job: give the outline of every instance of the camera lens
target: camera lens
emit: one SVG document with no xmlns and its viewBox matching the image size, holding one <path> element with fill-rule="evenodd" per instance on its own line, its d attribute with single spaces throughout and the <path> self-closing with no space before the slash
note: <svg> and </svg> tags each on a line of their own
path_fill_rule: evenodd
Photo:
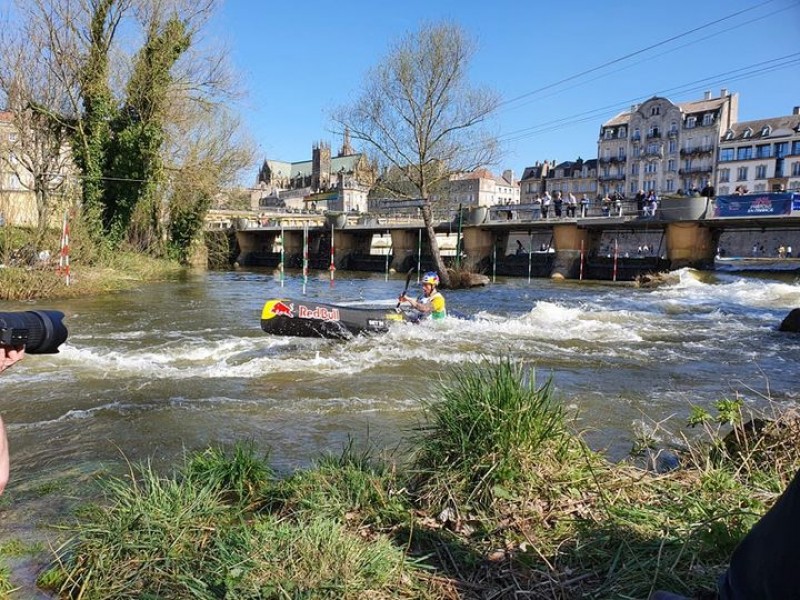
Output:
<svg viewBox="0 0 800 600">
<path fill-rule="evenodd" d="M 27 354 L 41 354 L 58 353 L 58 347 L 67 339 L 68 332 L 62 321 L 64 315 L 61 311 L 45 310 L 40 311 L 0 312 L 0 339 L 5 343 L 11 345 L 24 345 Z"/>
</svg>

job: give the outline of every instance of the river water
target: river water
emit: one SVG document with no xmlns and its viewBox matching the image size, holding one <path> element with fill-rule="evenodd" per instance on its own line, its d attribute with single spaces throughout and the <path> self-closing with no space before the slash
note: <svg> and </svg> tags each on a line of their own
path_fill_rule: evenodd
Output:
<svg viewBox="0 0 800 600">
<path fill-rule="evenodd" d="M 791 308 L 800 307 L 800 281 L 797 274 L 749 275 L 677 271 L 660 287 L 645 289 L 605 282 L 499 279 L 487 287 L 447 292 L 448 307 L 476 316 L 473 320 L 396 326 L 388 333 L 346 341 L 273 337 L 259 330 L 260 310 L 266 298 L 302 296 L 305 283 L 298 273 L 290 274 L 283 286 L 270 270 L 194 273 L 182 280 L 146 285 L 134 291 L 64 301 L 33 304 L 1 303 L 0 310 L 51 308 L 64 311 L 70 335 L 59 354 L 31 356 L 0 377 L 0 409 L 7 424 L 12 448 L 12 480 L 7 494 L 67 473 L 117 472 L 129 461 L 170 465 L 187 451 L 248 439 L 267 450 L 279 471 L 305 465 L 325 451 L 339 452 L 349 438 L 383 448 L 396 448 L 419 422 L 419 399 L 430 396 L 439 380 L 460 364 L 492 357 L 510 357 L 535 365 L 538 381 L 552 376 L 559 398 L 575 413 L 591 444 L 616 459 L 626 455 L 637 433 L 674 414 L 665 431 L 679 431 L 692 403 L 704 406 L 739 393 L 752 403 L 800 401 L 800 336 L 778 333 L 776 327 Z M 333 285 L 324 272 L 307 280 L 305 297 L 324 301 L 394 304 L 405 282 L 402 275 L 339 273 Z"/>
</svg>

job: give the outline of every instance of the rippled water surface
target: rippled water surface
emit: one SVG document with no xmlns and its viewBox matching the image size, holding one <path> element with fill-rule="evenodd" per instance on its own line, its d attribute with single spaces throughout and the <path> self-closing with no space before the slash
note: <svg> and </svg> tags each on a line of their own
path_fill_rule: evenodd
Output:
<svg viewBox="0 0 800 600">
<path fill-rule="evenodd" d="M 350 437 L 390 448 L 399 444 L 419 421 L 419 399 L 432 395 L 436 383 L 458 364 L 506 355 L 535 365 L 538 378 L 553 377 L 559 396 L 576 413 L 592 444 L 617 458 L 627 453 L 636 430 L 672 415 L 685 416 L 692 404 L 708 405 L 719 398 L 741 392 L 751 403 L 762 403 L 766 394 L 779 401 L 798 401 L 800 337 L 777 333 L 776 326 L 791 308 L 800 306 L 800 282 L 792 275 L 750 277 L 682 271 L 671 274 L 667 283 L 651 290 L 613 284 L 504 279 L 483 288 L 447 292 L 448 307 L 476 316 L 474 320 L 397 326 L 388 333 L 344 341 L 274 337 L 261 332 L 258 319 L 265 298 L 302 296 L 302 278 L 290 277 L 283 288 L 268 270 L 197 274 L 182 281 L 147 285 L 136 291 L 41 305 L 3 304 L 0 310 L 53 307 L 66 313 L 71 336 L 58 355 L 30 357 L 0 377 L 0 405 L 12 443 L 12 493 L 16 484 L 72 469 L 88 472 L 99 467 L 146 459 L 168 465 L 188 450 L 249 438 L 268 448 L 278 469 L 304 465 L 324 451 L 338 452 Z M 324 273 L 307 283 L 306 296 L 324 301 L 384 303 L 392 307 L 405 279 L 399 274 L 386 280 L 382 274 L 338 274 L 333 286 Z"/>
</svg>

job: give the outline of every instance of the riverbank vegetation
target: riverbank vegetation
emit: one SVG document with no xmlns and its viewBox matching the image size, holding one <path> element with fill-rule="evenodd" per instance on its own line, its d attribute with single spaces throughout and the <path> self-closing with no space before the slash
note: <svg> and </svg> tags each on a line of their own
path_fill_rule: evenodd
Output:
<svg viewBox="0 0 800 600">
<path fill-rule="evenodd" d="M 70 248 L 69 281 L 68 285 L 65 271 L 59 268 L 60 237 L 57 231 L 47 229 L 44 236 L 35 229 L 6 226 L 0 230 L 0 300 L 19 301 L 81 297 L 127 289 L 139 282 L 164 280 L 180 276 L 186 270 L 178 261 L 153 256 L 122 247 L 115 250 L 99 251 L 78 232 L 73 235 Z"/>
<path fill-rule="evenodd" d="M 746 426 L 740 399 L 721 399 L 714 414 L 697 409 L 690 416 L 696 435 L 674 454 L 681 467 L 662 473 L 636 467 L 632 462 L 612 463 L 588 447 L 556 395 L 552 380 L 540 382 L 526 365 L 500 360 L 459 367 L 423 402 L 421 426 L 409 434 L 409 452 L 395 457 L 351 442 L 340 454 L 325 456 L 308 468 L 280 475 L 270 467 L 269 448 L 255 440 L 230 449 L 212 448 L 188 457 L 173 473 L 164 476 L 147 465 L 132 470 L 129 477 L 105 481 L 105 498 L 76 512 L 72 538 L 59 549 L 52 567 L 40 576 L 40 585 L 64 598 L 507 598 L 519 593 L 531 598 L 646 598 L 654 588 L 700 594 L 711 591 L 735 544 L 772 503 L 799 466 L 793 442 L 798 432 L 798 420 L 790 415 Z"/>
<path fill-rule="evenodd" d="M 0 49 L 7 58 L 0 67 L 0 102 L 10 131 L 0 140 L 0 163 L 17 185 L 0 193 L 0 234 L 11 225 L 31 224 L 35 231 L 29 243 L 8 245 L 31 277 L 27 284 L 18 283 L 21 273 L 4 275 L 5 297 L 21 299 L 36 294 L 52 297 L 81 294 L 80 288 L 59 289 L 55 278 L 32 270 L 47 267 L 46 255 L 57 257 L 62 226 L 68 224 L 71 267 L 78 285 L 87 284 L 89 292 L 118 287 L 126 274 L 114 275 L 111 270 L 120 267 L 133 269 L 126 275 L 150 277 L 156 258 L 188 264 L 202 238 L 205 212 L 252 162 L 252 143 L 247 139 L 232 108 L 241 90 L 224 50 L 200 41 L 218 3 L 214 0 L 198 5 L 109 0 L 77 9 L 65 0 L 46 0 L 42 2 L 12 2 L 9 7 L 12 15 L 0 40 Z M 133 260 L 135 253 L 150 258 Z"/>
</svg>

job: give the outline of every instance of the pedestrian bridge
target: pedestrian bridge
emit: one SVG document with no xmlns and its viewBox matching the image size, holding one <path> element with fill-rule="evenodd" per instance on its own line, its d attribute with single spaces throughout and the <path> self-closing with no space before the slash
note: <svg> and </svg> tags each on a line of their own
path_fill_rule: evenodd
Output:
<svg viewBox="0 0 800 600">
<path fill-rule="evenodd" d="M 537 206 L 515 205 L 466 209 L 435 223 L 434 230 L 447 263 L 468 264 L 471 268 L 496 274 L 605 279 L 631 279 L 642 273 L 689 267 L 710 270 L 718 253 L 746 255 L 755 236 L 800 248 L 800 194 L 751 194 L 739 197 L 683 197 L 663 199 L 654 217 L 642 217 L 630 202 L 616 207 L 606 216 L 595 207 L 586 216 L 542 218 Z M 235 231 L 240 251 L 238 261 L 242 266 L 301 267 L 305 259 L 313 269 L 388 270 L 405 271 L 412 267 L 433 268 L 428 252 L 428 237 L 422 220 L 409 216 L 329 213 L 275 215 Z"/>
</svg>

